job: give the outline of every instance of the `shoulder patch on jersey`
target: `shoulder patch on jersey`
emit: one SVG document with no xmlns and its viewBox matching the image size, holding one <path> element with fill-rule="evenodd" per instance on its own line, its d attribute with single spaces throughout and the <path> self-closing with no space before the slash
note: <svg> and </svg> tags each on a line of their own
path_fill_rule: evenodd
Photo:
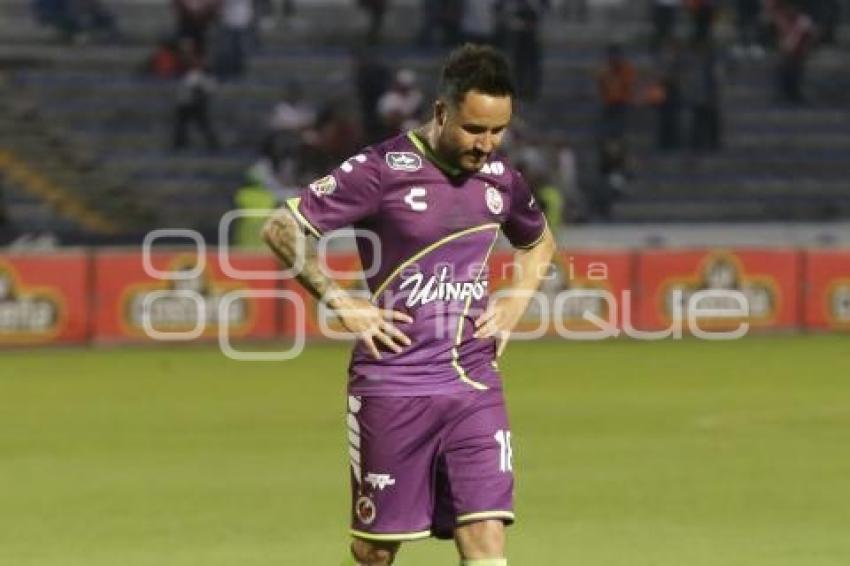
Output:
<svg viewBox="0 0 850 566">
<path fill-rule="evenodd" d="M 412 172 L 419 171 L 422 167 L 422 159 L 418 154 L 410 152 L 388 152 L 385 157 L 386 162 L 390 169 L 401 171 Z"/>
<path fill-rule="evenodd" d="M 320 197 L 332 194 L 337 189 L 337 183 L 335 179 L 332 175 L 327 175 L 309 184 L 309 188 L 316 196 Z"/>
<path fill-rule="evenodd" d="M 490 211 L 495 215 L 497 215 L 501 213 L 503 209 L 503 199 L 501 193 L 493 185 L 486 184 L 486 190 L 485 197 L 486 203 Z"/>
</svg>

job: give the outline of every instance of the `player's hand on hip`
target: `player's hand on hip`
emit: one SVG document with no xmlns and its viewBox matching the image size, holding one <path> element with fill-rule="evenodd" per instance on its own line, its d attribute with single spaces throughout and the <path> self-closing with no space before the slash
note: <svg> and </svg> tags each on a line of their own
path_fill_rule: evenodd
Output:
<svg viewBox="0 0 850 566">
<path fill-rule="evenodd" d="M 411 340 L 400 330 L 395 326 L 395 322 L 411 323 L 413 319 L 407 314 L 397 311 L 377 307 L 368 300 L 344 294 L 335 296 L 329 303 L 338 315 L 344 327 L 363 341 L 374 358 L 381 359 L 378 343 L 382 344 L 391 351 L 395 353 L 401 352 L 403 347 L 411 345 Z"/>
<path fill-rule="evenodd" d="M 518 323 L 528 304 L 528 298 L 523 294 L 506 294 L 493 298 L 484 312 L 476 319 L 474 324 L 476 329 L 474 334 L 474 338 L 498 337 L 497 357 L 501 356 L 507 344 L 511 332 Z"/>
</svg>

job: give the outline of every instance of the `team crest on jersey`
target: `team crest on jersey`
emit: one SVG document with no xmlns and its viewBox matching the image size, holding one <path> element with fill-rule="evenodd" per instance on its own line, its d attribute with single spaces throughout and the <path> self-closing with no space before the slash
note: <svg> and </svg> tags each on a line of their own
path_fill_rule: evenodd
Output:
<svg viewBox="0 0 850 566">
<path fill-rule="evenodd" d="M 385 157 L 387 165 L 393 170 L 409 172 L 414 172 L 420 170 L 422 167 L 422 161 L 420 156 L 411 152 L 388 152 Z"/>
<path fill-rule="evenodd" d="M 364 495 L 357 500 L 355 504 L 355 510 L 357 517 L 362 524 L 369 525 L 373 523 L 376 517 L 376 508 L 374 502 L 369 497 Z"/>
<path fill-rule="evenodd" d="M 495 215 L 501 214 L 503 207 L 503 199 L 501 193 L 494 187 L 492 185 L 486 184 L 485 200 L 489 210 Z"/>
<path fill-rule="evenodd" d="M 316 196 L 320 197 L 332 194 L 337 189 L 337 183 L 335 179 L 332 175 L 328 175 L 309 184 L 309 188 Z"/>
</svg>

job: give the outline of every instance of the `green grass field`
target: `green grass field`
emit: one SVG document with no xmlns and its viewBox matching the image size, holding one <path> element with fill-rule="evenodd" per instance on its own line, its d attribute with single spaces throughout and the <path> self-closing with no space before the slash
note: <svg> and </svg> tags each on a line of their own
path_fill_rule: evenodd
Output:
<svg viewBox="0 0 850 566">
<path fill-rule="evenodd" d="M 509 555 L 513 566 L 583 565 L 669 566 L 809 566 L 850 564 L 850 338 L 843 336 L 752 338 L 732 343 L 615 341 L 589 344 L 544 342 L 511 345 L 503 363 L 513 428 L 518 524 L 510 530 Z M 347 456 L 343 409 L 347 346 L 319 345 L 295 361 L 281 364 L 230 362 L 214 348 L 38 351 L 0 353 L 0 564 L 7 566 L 247 566 L 298 565 L 339 566 L 347 544 Z M 403 566 L 455 565 L 453 546 L 426 540 L 405 546 L 397 563 Z"/>
</svg>

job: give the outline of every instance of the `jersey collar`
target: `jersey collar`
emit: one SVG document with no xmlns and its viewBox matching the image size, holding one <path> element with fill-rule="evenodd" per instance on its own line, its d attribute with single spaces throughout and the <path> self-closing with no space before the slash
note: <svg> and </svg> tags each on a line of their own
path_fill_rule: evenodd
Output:
<svg viewBox="0 0 850 566">
<path fill-rule="evenodd" d="M 449 164 L 435 153 L 433 149 L 415 131 L 411 130 L 407 132 L 407 137 L 420 153 L 442 171 L 451 176 L 456 177 L 465 173 L 460 169 Z"/>
</svg>

